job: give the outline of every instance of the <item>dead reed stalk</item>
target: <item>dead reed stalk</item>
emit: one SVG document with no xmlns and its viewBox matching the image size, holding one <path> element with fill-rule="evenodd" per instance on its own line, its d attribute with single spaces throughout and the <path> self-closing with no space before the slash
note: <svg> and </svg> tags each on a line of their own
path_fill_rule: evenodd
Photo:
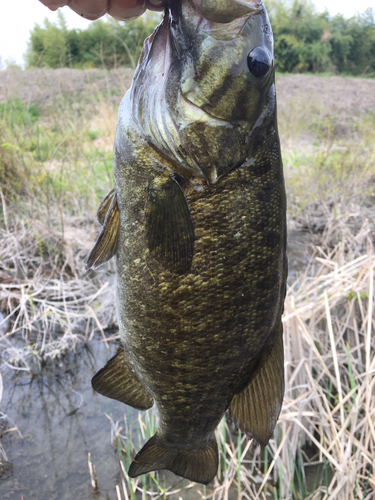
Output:
<svg viewBox="0 0 375 500">
<path fill-rule="evenodd" d="M 39 364 L 43 361 L 57 357 L 76 347 L 77 342 L 90 340 L 98 330 L 104 335 L 104 328 L 115 323 L 115 316 L 113 290 L 114 274 L 110 266 L 98 273 L 85 273 L 85 259 L 94 241 L 94 234 L 86 230 L 84 220 L 73 223 L 65 216 L 63 235 L 55 229 L 62 226 L 56 221 L 52 222 L 49 227 L 40 221 L 20 219 L 16 220 L 9 229 L 0 229 L 0 303 L 2 317 L 0 321 L 0 354 L 5 365 L 18 370 L 30 370 L 30 361 Z M 59 216 L 56 210 L 55 215 L 58 220 Z"/>
<path fill-rule="evenodd" d="M 320 485 L 323 499 L 364 499 L 375 493 L 375 474 L 373 469 L 375 453 L 375 369 L 374 276 L 375 258 L 369 238 L 367 252 L 350 261 L 346 259 L 341 245 L 328 254 L 321 251 L 321 256 L 316 258 L 320 265 L 315 275 L 311 277 L 305 276 L 291 287 L 287 295 L 284 317 L 285 345 L 286 391 L 284 404 L 273 446 L 290 430 L 290 436 L 281 453 L 281 463 L 277 464 L 283 477 L 282 490 L 283 498 L 288 498 L 294 478 L 296 461 L 299 454 L 304 453 L 305 467 L 311 464 L 326 463 L 333 473 L 328 484 Z M 304 443 L 313 444 L 314 451 L 310 456 L 304 452 Z"/>
</svg>

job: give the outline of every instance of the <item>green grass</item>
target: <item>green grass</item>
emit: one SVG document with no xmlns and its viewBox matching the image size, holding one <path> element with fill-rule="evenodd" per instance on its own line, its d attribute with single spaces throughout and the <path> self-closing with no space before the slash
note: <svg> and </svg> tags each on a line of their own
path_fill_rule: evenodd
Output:
<svg viewBox="0 0 375 500">
<path fill-rule="evenodd" d="M 29 123 L 34 122 L 39 119 L 40 114 L 38 106 L 35 104 L 28 105 L 28 104 L 21 101 L 17 98 L 11 98 L 5 102 L 0 104 L 0 114 L 1 118 L 7 125 L 7 126 L 12 128 L 16 125 L 20 125 L 27 126 Z"/>
<path fill-rule="evenodd" d="M 324 243 L 333 246 L 340 240 L 346 242 L 349 237 L 348 228 L 353 232 L 359 231 L 366 218 L 374 229 L 375 185 L 373 181 L 375 174 L 375 114 L 370 111 L 349 121 L 333 115 L 325 115 L 323 110 L 313 103 L 306 103 L 306 110 L 300 109 L 293 114 L 293 119 L 281 123 L 280 128 L 287 190 L 289 220 L 295 225 L 309 230 L 316 235 L 323 235 L 329 226 L 332 230 L 328 240 L 323 239 Z"/>
<path fill-rule="evenodd" d="M 94 210 L 100 201 L 112 187 L 112 152 L 108 145 L 108 131 L 92 127 L 99 114 L 106 113 L 112 125 L 111 140 L 113 139 L 117 111 L 110 102 L 103 105 L 104 94 L 94 103 L 93 96 L 89 94 L 77 100 L 65 95 L 56 95 L 52 102 L 28 104 L 12 97 L 0 105 L 0 178 L 2 190 L 7 199 L 19 202 L 18 196 L 29 195 L 37 198 L 39 203 L 47 205 L 60 204 L 72 212 L 79 206 L 80 211 Z M 103 144 L 97 146 L 95 140 L 104 138 Z"/>
</svg>

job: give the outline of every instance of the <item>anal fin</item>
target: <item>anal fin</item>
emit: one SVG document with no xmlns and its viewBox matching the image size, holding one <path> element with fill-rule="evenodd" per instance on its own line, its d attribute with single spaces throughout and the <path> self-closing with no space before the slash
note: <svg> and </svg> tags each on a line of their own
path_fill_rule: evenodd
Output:
<svg viewBox="0 0 375 500">
<path fill-rule="evenodd" d="M 233 397 L 230 407 L 230 415 L 237 427 L 251 438 L 254 438 L 262 447 L 266 446 L 272 434 L 275 427 L 281 410 L 284 393 L 284 365 L 283 342 L 283 330 L 281 324 L 279 333 L 272 347 L 271 352 L 265 354 L 261 359 L 257 369 L 244 389 Z"/>
<path fill-rule="evenodd" d="M 133 407 L 139 410 L 146 410 L 153 406 L 153 399 L 139 381 L 135 377 L 129 368 L 125 356 L 124 348 L 121 346 L 115 356 L 110 359 L 103 368 L 98 371 L 93 378 L 91 383 L 94 390 L 104 396 L 117 400 Z"/>
<path fill-rule="evenodd" d="M 148 472 L 164 469 L 169 470 L 178 475 L 192 481 L 207 484 L 214 479 L 218 468 L 218 450 L 216 438 L 213 434 L 207 443 L 198 448 L 185 449 L 168 446 L 156 433 L 144 446 L 134 459 L 130 466 L 128 473 L 130 477 L 135 477 Z"/>
<path fill-rule="evenodd" d="M 98 238 L 93 248 L 90 253 L 86 263 L 86 270 L 95 269 L 112 258 L 115 254 L 117 250 L 119 231 L 120 219 L 116 193 L 110 192 L 100 206 L 98 212 L 98 220 L 103 226 Z M 103 222 L 104 211 L 107 210 L 107 212 Z M 111 206 L 108 207 L 109 201 Z"/>
</svg>

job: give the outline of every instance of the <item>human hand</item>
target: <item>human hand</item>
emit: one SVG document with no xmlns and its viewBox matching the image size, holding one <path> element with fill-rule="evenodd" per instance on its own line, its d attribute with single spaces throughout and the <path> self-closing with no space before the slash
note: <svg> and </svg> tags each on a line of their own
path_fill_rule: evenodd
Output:
<svg viewBox="0 0 375 500">
<path fill-rule="evenodd" d="M 159 11 L 164 9 L 167 0 L 39 0 L 52 11 L 56 10 L 60 7 L 67 5 L 78 14 L 86 19 L 93 20 L 97 19 L 107 13 L 118 19 L 124 20 L 138 17 L 144 13 L 146 9 Z"/>
</svg>

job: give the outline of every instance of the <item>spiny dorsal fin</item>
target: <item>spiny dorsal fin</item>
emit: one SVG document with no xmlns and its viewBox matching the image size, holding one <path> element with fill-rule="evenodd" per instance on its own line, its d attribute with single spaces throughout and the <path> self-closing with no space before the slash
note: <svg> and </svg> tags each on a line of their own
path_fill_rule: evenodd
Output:
<svg viewBox="0 0 375 500">
<path fill-rule="evenodd" d="M 271 352 L 266 354 L 261 360 L 257 370 L 246 387 L 240 393 L 236 394 L 232 400 L 230 407 L 230 415 L 237 427 L 242 431 L 247 434 L 249 438 L 254 438 L 262 447 L 266 446 L 272 434 L 281 410 L 284 392 L 284 363 L 282 329 L 281 325 L 280 331 Z"/>
<path fill-rule="evenodd" d="M 93 248 L 90 253 L 86 263 L 86 270 L 95 269 L 112 258 L 115 254 L 117 250 L 119 231 L 119 212 L 116 193 L 114 193 L 111 204 L 106 215 L 101 232 Z M 98 212 L 98 220 L 99 218 L 99 210 Z"/>
<path fill-rule="evenodd" d="M 146 410 L 153 406 L 153 399 L 139 381 L 135 377 L 129 368 L 125 357 L 125 353 L 122 345 L 118 350 L 115 356 L 110 359 L 103 368 L 98 371 L 93 378 L 91 383 L 94 390 L 102 395 L 122 402 L 139 410 Z"/>
<path fill-rule="evenodd" d="M 130 466 L 128 473 L 130 477 L 135 477 L 148 472 L 164 469 L 170 470 L 174 473 L 189 480 L 205 484 L 211 482 L 217 473 L 218 463 L 218 450 L 216 438 L 213 434 L 207 443 L 203 444 L 201 448 L 186 449 L 176 448 L 168 445 L 156 433 L 144 446 L 134 459 Z"/>
<path fill-rule="evenodd" d="M 115 195 L 115 190 L 113 188 L 106 196 L 102 202 L 101 202 L 97 211 L 97 219 L 99 223 L 103 226 L 106 216 L 109 210 Z"/>
<path fill-rule="evenodd" d="M 247 15 L 256 10 L 261 5 L 261 1 L 254 2 L 253 0 L 202 0 L 202 13 L 204 17 L 210 21 L 220 23 L 228 23 L 240 17 Z"/>
<path fill-rule="evenodd" d="M 146 227 L 149 251 L 160 260 L 166 268 L 173 272 L 182 274 L 191 268 L 194 248 L 194 229 L 189 207 L 182 188 L 174 178 L 156 178 L 150 183 L 146 209 Z"/>
</svg>

